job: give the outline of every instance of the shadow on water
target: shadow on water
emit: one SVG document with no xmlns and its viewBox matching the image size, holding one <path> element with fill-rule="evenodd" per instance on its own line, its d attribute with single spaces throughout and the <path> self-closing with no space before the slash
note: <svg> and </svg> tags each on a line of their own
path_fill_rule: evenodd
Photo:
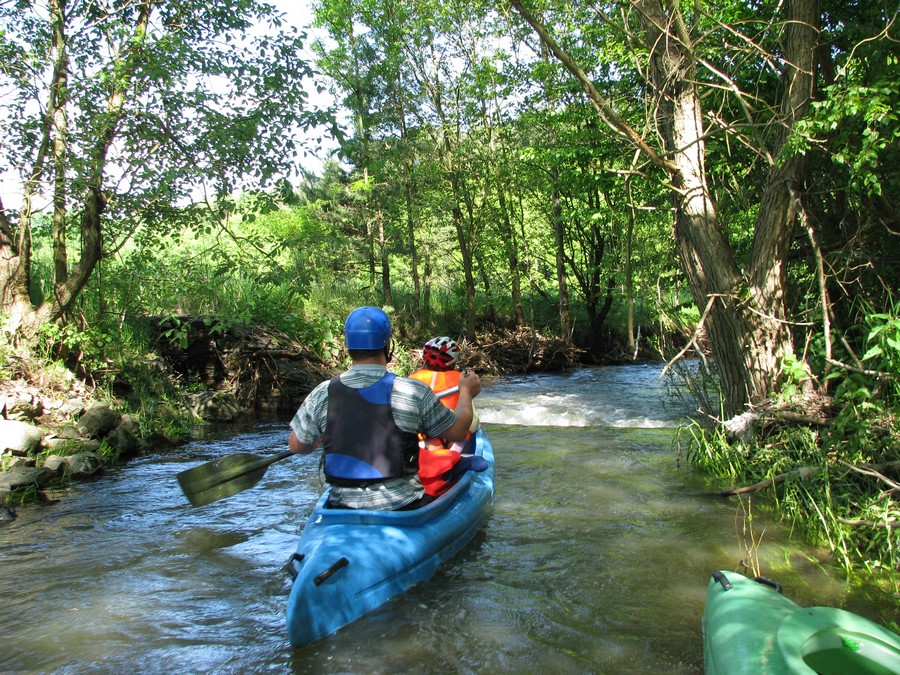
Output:
<svg viewBox="0 0 900 675">
<path fill-rule="evenodd" d="M 285 447 L 287 423 L 270 423 L 189 445 L 174 455 L 142 457 L 92 483 L 75 485 L 58 504 L 22 507 L 16 521 L 0 531 L 0 593 L 6 604 L 0 619 L 0 672 L 112 672 L 523 673 L 702 673 L 701 617 L 709 573 L 716 568 L 737 569 L 746 539 L 737 503 L 704 496 L 711 488 L 703 478 L 677 466 L 671 445 L 679 413 L 666 409 L 652 371 L 641 366 L 592 370 L 571 375 L 500 379 L 488 383 L 478 405 L 497 455 L 496 505 L 492 514 L 473 542 L 430 580 L 332 636 L 298 651 L 288 647 L 283 616 L 290 583 L 283 567 L 320 489 L 316 455 L 274 463 L 257 487 L 204 507 L 190 508 L 173 477 L 178 471 L 229 452 L 270 453 Z M 784 528 L 756 514 L 753 524 L 765 575 L 779 579 L 797 603 L 853 606 L 854 592 L 817 560 L 823 556 L 789 539 Z M 500 423 L 515 416 L 519 424 Z"/>
</svg>

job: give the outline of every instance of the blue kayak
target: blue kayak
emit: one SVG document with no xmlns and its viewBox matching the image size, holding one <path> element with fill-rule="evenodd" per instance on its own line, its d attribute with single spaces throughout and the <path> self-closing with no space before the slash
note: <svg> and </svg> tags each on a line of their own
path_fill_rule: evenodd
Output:
<svg viewBox="0 0 900 675">
<path fill-rule="evenodd" d="M 780 593 L 780 585 L 762 578 L 751 579 L 733 572 L 716 571 L 708 584 L 706 605 L 702 620 L 705 675 L 888 675 L 900 673 L 900 636 L 859 615 L 834 607 L 801 607 Z"/>
<path fill-rule="evenodd" d="M 492 446 L 482 429 L 476 435 L 476 454 L 487 460 L 488 468 L 481 472 L 466 472 L 449 491 L 424 508 L 406 511 L 327 509 L 328 490 L 319 499 L 302 532 L 297 549 L 288 564 L 291 574 L 296 573 L 287 606 L 287 626 L 290 643 L 295 647 L 301 647 L 330 634 L 405 591 L 415 583 L 429 579 L 440 565 L 464 547 L 479 529 L 489 513 L 494 497 L 494 458 Z"/>
</svg>

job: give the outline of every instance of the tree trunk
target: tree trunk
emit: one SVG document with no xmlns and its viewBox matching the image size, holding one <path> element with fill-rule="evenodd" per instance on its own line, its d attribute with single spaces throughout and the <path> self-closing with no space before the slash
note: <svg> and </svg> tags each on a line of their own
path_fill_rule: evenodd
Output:
<svg viewBox="0 0 900 675">
<path fill-rule="evenodd" d="M 406 146 L 409 142 L 408 131 L 406 123 L 406 108 L 402 84 L 398 75 L 396 83 L 398 119 L 403 157 L 402 163 L 403 173 L 403 183 L 406 212 L 407 235 L 409 240 L 411 272 L 413 285 L 413 305 L 412 312 L 414 324 L 417 331 L 422 326 L 421 292 L 421 283 L 419 271 L 418 248 L 416 240 L 415 195 L 415 184 L 413 178 L 413 165 L 409 158 L 409 150 Z"/>
<path fill-rule="evenodd" d="M 66 238 L 68 214 L 66 173 L 68 168 L 68 148 L 67 144 L 68 130 L 66 106 L 68 81 L 68 60 L 65 31 L 65 0 L 50 0 L 50 12 L 55 56 L 54 71 L 50 87 L 50 95 L 48 105 L 48 115 L 52 121 L 53 133 L 53 170 L 54 176 L 52 233 L 54 268 L 54 284 L 63 284 L 68 276 L 68 267 Z"/>
<path fill-rule="evenodd" d="M 387 242 L 385 232 L 383 212 L 379 207 L 375 215 L 377 224 L 378 244 L 381 271 L 383 304 L 386 306 L 393 306 L 392 285 Z"/>
<path fill-rule="evenodd" d="M 551 220 L 555 238 L 556 260 L 556 269 L 559 293 L 560 338 L 564 344 L 570 344 L 572 335 L 570 307 L 565 259 L 565 235 L 560 198 L 556 184 L 558 178 L 554 167 L 551 171 L 551 185 L 552 202 Z"/>
<path fill-rule="evenodd" d="M 33 312 L 27 288 L 28 275 L 24 269 L 26 262 L 20 252 L 20 246 L 16 239 L 12 224 L 6 216 L 5 208 L 0 198 L 0 305 L 5 316 L 4 330 L 12 334 L 17 332 L 27 316 Z M 23 228 L 28 230 L 27 223 L 20 223 L 20 235 Z M 30 251 L 30 236 L 25 241 L 25 245 Z"/>
<path fill-rule="evenodd" d="M 510 273 L 511 287 L 511 297 L 514 307 L 516 326 L 523 327 L 527 324 L 522 302 L 521 283 L 521 275 L 516 242 L 517 240 L 515 231 L 512 225 L 508 206 L 505 195 L 505 188 L 497 181 L 498 202 L 501 214 L 500 225 L 503 236 L 505 249 Z"/>
<path fill-rule="evenodd" d="M 510 291 L 514 309 L 516 326 L 521 327 L 525 326 L 526 322 L 521 293 L 521 275 L 518 262 L 517 239 L 510 215 L 510 208 L 507 202 L 506 195 L 507 186 L 502 178 L 502 165 L 492 127 L 488 116 L 485 112 L 484 119 L 485 130 L 489 135 L 489 145 L 495 173 L 493 184 L 496 191 L 500 217 L 497 226 L 501 233 L 510 275 Z M 493 100 L 495 107 L 499 107 L 496 91 Z"/>
<path fill-rule="evenodd" d="M 694 60 L 678 6 L 672 2 L 665 10 L 658 0 L 639 1 L 647 47 L 651 50 L 651 79 L 660 94 L 660 123 L 677 167 L 672 174 L 676 189 L 676 238 L 678 251 L 698 306 L 709 306 L 706 325 L 716 358 L 725 399 L 725 414 L 732 415 L 742 412 L 746 404 L 762 403 L 778 388 L 782 357 L 793 352 L 792 336 L 787 327 L 784 301 L 785 271 L 795 220 L 791 189 L 799 180 L 803 170 L 800 158 L 788 159 L 783 165 L 773 167 L 759 209 L 748 278 L 742 277 L 718 223 L 706 183 L 701 103 L 695 84 Z M 818 0 L 786 0 L 786 38 L 784 52 L 787 64 L 783 84 L 780 139 L 770 156 L 776 156 L 791 127 L 807 110 L 811 97 L 819 11 Z"/>
<path fill-rule="evenodd" d="M 413 211 L 415 202 L 413 194 L 414 188 L 410 176 L 409 167 L 406 165 L 406 174 L 404 180 L 404 193 L 406 204 L 406 212 L 407 234 L 409 240 L 411 271 L 413 286 L 413 305 L 412 310 L 413 320 L 417 330 L 421 325 L 421 285 L 416 237 L 416 222 Z"/>
<path fill-rule="evenodd" d="M 473 268 L 473 258 L 463 220 L 462 210 L 459 205 L 459 181 L 455 169 L 450 168 L 449 175 L 453 197 L 452 215 L 461 255 L 465 282 L 466 310 L 465 336 L 471 339 L 475 336 L 476 311 L 475 298 L 475 286 Z M 450 162 L 452 168 L 452 157 L 447 157 Z"/>
<path fill-rule="evenodd" d="M 802 194 L 806 167 L 805 156 L 793 155 L 779 165 L 775 163 L 771 168 L 756 220 L 749 270 L 750 287 L 756 308 L 764 317 L 756 323 L 756 329 L 751 336 L 754 344 L 752 351 L 769 361 L 760 360 L 750 364 L 751 376 L 756 387 L 762 389 L 784 357 L 794 352 L 787 316 L 784 294 L 787 283 L 786 269 L 797 216 L 794 194 Z M 782 95 L 777 123 L 781 126 L 770 156 L 778 157 L 796 122 L 807 115 L 814 95 L 816 59 L 821 11 L 820 0 L 787 0 L 783 46 L 785 69 L 782 79 Z"/>
<path fill-rule="evenodd" d="M 434 111 L 440 124 L 440 137 L 435 140 L 441 152 L 441 159 L 451 190 L 451 215 L 456 233 L 461 256 L 465 286 L 466 309 L 465 324 L 465 337 L 474 338 L 476 319 L 475 288 L 471 236 L 467 231 L 461 206 L 464 202 L 451 136 L 452 124 L 445 114 L 442 85 L 440 78 L 441 69 L 438 56 L 431 41 L 432 78 L 423 62 L 415 61 L 413 65 L 417 68 L 420 83 L 430 96 Z"/>
<path fill-rule="evenodd" d="M 475 337 L 476 312 L 473 261 L 470 238 L 467 233 L 461 206 L 463 200 L 458 173 L 456 169 L 452 143 L 449 134 L 449 123 L 445 118 L 441 101 L 439 97 L 435 99 L 435 107 L 441 122 L 443 141 L 443 159 L 451 189 L 452 199 L 451 212 L 462 262 L 465 285 L 466 311 L 465 324 L 465 336 L 471 339 Z"/>
<path fill-rule="evenodd" d="M 696 84 L 694 60 L 682 29 L 677 36 L 669 35 L 670 26 L 680 24 L 680 12 L 674 5 L 664 8 L 659 0 L 638 0 L 646 46 L 650 51 L 650 80 L 657 92 L 658 109 L 657 120 L 674 165 L 671 175 L 674 186 L 675 228 L 676 247 L 698 307 L 705 308 L 706 329 L 716 357 L 724 399 L 725 414 L 729 416 L 742 412 L 746 404 L 768 393 L 756 390 L 750 375 L 749 361 L 757 359 L 746 343 L 753 328 L 742 320 L 747 312 L 740 312 L 736 300 L 743 282 L 731 249 L 718 223 L 715 207 L 707 186 L 702 121 L 702 106 Z"/>
<path fill-rule="evenodd" d="M 625 253 L 624 266 L 627 319 L 628 347 L 633 359 L 637 357 L 639 346 L 636 341 L 635 331 L 633 273 L 632 266 L 633 242 L 636 208 L 634 202 L 632 187 L 633 172 L 625 178 L 625 186 L 627 214 L 627 223 L 625 243 Z M 636 151 L 633 156 L 631 167 L 632 171 L 636 171 L 637 163 L 640 158 L 640 152 Z"/>
<path fill-rule="evenodd" d="M 424 266 L 423 277 L 422 306 L 423 314 L 423 324 L 428 325 L 431 319 L 431 281 L 432 275 L 431 254 L 427 246 L 424 252 L 423 268 Z"/>
</svg>

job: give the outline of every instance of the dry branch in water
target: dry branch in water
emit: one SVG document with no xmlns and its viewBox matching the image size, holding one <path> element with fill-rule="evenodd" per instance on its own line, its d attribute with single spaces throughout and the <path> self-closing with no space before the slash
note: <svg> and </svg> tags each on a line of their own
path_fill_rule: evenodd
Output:
<svg viewBox="0 0 900 675">
<path fill-rule="evenodd" d="M 793 477 L 797 477 L 801 480 L 806 480 L 817 473 L 821 471 L 821 467 L 811 467 L 807 466 L 798 468 L 791 471 L 764 480 L 752 485 L 723 491 L 719 492 L 717 496 L 724 497 L 753 492 L 764 489 Z"/>
<path fill-rule="evenodd" d="M 900 527 L 900 523 L 894 522 L 885 522 L 881 521 L 877 522 L 864 520 L 856 520 L 852 519 L 838 518 L 838 522 L 851 526 L 864 526 L 878 528 L 882 528 L 895 529 Z"/>
<path fill-rule="evenodd" d="M 484 374 L 498 375 L 511 373 L 561 371 L 578 363 L 582 351 L 557 337 L 549 337 L 529 328 L 520 328 L 513 331 L 500 331 L 479 333 L 475 343 L 463 339 L 460 344 L 462 367 Z"/>
</svg>

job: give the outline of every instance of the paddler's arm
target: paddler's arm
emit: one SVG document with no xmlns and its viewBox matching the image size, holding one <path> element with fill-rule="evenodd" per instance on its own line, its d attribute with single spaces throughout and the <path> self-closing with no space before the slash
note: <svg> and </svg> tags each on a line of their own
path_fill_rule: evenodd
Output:
<svg viewBox="0 0 900 675">
<path fill-rule="evenodd" d="M 311 443 L 304 443 L 297 438 L 296 433 L 292 430 L 289 437 L 288 445 L 291 452 L 297 454 L 309 454 L 318 448 L 321 442 L 321 438 Z"/>
<path fill-rule="evenodd" d="M 291 452 L 297 454 L 308 454 L 320 447 L 324 430 L 323 426 L 327 411 L 327 393 L 329 381 L 325 381 L 316 386 L 303 402 L 292 419 L 290 425 L 291 432 L 288 441 L 288 446 Z M 321 419 L 323 424 L 318 424 Z"/>
<path fill-rule="evenodd" d="M 455 410 L 456 419 L 450 427 L 440 433 L 440 437 L 450 441 L 463 441 L 468 435 L 473 418 L 473 400 L 481 390 L 481 383 L 478 375 L 470 371 L 464 371 L 461 375 L 459 381 L 459 398 Z"/>
</svg>

